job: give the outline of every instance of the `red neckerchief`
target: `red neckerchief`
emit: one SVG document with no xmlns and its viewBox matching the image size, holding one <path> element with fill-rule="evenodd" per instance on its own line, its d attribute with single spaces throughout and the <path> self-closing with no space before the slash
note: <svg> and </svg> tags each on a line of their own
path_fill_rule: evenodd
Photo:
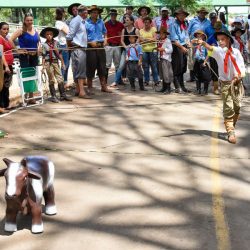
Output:
<svg viewBox="0 0 250 250">
<path fill-rule="evenodd" d="M 180 23 L 180 27 L 181 31 L 186 30 L 187 30 L 187 26 L 185 21 L 179 21 Z"/>
<path fill-rule="evenodd" d="M 138 56 L 138 52 L 136 48 L 137 47 L 130 47 L 128 50 L 127 55 L 128 53 L 128 59 L 130 56 L 130 49 L 134 48 L 137 58 L 140 58 Z"/>
<path fill-rule="evenodd" d="M 169 17 L 165 17 L 167 18 L 162 18 L 161 21 L 161 26 L 166 27 L 164 28 L 168 28 L 168 26 L 167 22 L 169 19 Z"/>
<path fill-rule="evenodd" d="M 229 56 L 231 60 L 231 61 L 233 64 L 233 65 L 235 68 L 238 74 L 241 75 L 241 72 L 236 62 L 236 61 L 232 55 L 232 50 L 233 52 L 232 48 L 229 48 L 227 52 L 226 53 L 224 60 L 224 73 L 227 74 L 228 70 L 228 66 Z"/>
<path fill-rule="evenodd" d="M 240 37 L 235 37 L 235 38 L 240 45 L 240 51 L 242 54 L 244 47 L 244 45 Z"/>
<path fill-rule="evenodd" d="M 161 39 L 157 45 L 157 48 L 161 48 L 166 39 L 162 40 Z M 163 51 L 160 51 L 160 57 L 162 57 L 163 53 Z"/>
<path fill-rule="evenodd" d="M 57 58 L 59 58 L 59 53 L 57 49 L 55 49 L 55 41 L 53 40 L 50 42 L 46 41 L 48 42 L 46 42 L 48 45 L 50 49 L 49 48 L 49 53 L 50 63 L 54 62 L 53 61 L 53 50 Z"/>
</svg>

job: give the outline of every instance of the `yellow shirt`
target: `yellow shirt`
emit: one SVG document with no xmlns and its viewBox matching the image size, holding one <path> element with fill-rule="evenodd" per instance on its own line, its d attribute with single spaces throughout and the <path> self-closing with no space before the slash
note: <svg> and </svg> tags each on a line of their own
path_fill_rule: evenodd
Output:
<svg viewBox="0 0 250 250">
<path fill-rule="evenodd" d="M 140 36 L 145 39 L 151 39 L 155 38 L 155 32 L 157 31 L 155 27 L 153 27 L 148 31 L 144 30 L 146 29 L 142 29 L 138 32 L 140 32 Z M 156 47 L 157 49 L 157 45 L 156 42 L 151 42 L 153 43 L 150 43 L 142 45 L 142 51 L 145 52 L 152 52 Z"/>
</svg>

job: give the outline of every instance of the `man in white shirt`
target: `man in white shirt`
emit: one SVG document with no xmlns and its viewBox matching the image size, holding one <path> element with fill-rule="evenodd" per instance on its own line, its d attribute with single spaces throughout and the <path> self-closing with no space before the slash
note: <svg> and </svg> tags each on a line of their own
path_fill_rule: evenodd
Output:
<svg viewBox="0 0 250 250">
<path fill-rule="evenodd" d="M 214 34 L 219 44 L 219 47 L 212 46 L 201 40 L 197 40 L 196 42 L 201 45 L 206 47 L 208 51 L 208 55 L 216 59 L 218 66 L 219 78 L 222 87 L 223 113 L 225 127 L 228 135 L 228 142 L 235 144 L 236 142 L 235 131 L 235 127 L 236 123 L 239 118 L 241 103 L 233 96 L 232 92 L 232 88 L 237 89 L 242 88 L 242 79 L 245 75 L 245 67 L 243 58 L 239 50 L 235 48 L 231 48 L 234 41 L 229 31 L 227 30 L 223 30 Z"/>
</svg>

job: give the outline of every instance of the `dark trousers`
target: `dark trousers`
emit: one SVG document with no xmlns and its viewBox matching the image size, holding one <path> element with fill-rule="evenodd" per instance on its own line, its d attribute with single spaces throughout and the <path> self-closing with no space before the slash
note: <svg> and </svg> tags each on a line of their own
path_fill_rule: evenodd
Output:
<svg viewBox="0 0 250 250">
<path fill-rule="evenodd" d="M 21 68 L 34 67 L 38 66 L 38 56 L 36 55 L 26 55 L 20 54 L 19 56 L 20 66 Z"/>
<path fill-rule="evenodd" d="M 6 87 L 4 85 L 0 93 L 0 107 L 3 108 L 7 108 L 9 105 L 9 87 Z"/>
<path fill-rule="evenodd" d="M 135 79 L 138 78 L 139 84 L 140 85 L 140 89 L 144 89 L 143 82 L 143 75 L 142 68 L 139 64 L 138 66 L 138 61 L 128 61 L 126 67 L 126 73 L 130 83 L 132 89 L 135 89 Z"/>
</svg>

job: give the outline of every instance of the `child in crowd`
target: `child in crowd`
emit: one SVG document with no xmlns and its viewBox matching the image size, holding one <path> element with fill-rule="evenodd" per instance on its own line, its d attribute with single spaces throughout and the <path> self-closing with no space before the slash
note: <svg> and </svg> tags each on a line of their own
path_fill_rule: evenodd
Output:
<svg viewBox="0 0 250 250">
<path fill-rule="evenodd" d="M 156 33 L 160 35 L 160 43 L 159 41 L 157 50 L 159 51 L 160 60 L 159 65 L 159 71 L 160 77 L 162 81 L 162 89 L 158 91 L 161 92 L 165 94 L 170 94 L 171 92 L 171 82 L 173 82 L 173 73 L 171 61 L 172 61 L 172 55 L 173 49 L 172 44 L 170 40 L 167 36 L 169 35 L 169 33 L 166 28 L 167 27 L 161 26 L 160 30 Z"/>
<path fill-rule="evenodd" d="M 241 104 L 239 100 L 233 94 L 232 90 L 240 88 L 242 83 L 242 79 L 245 75 L 245 67 L 243 58 L 239 50 L 235 48 L 231 48 L 234 41 L 229 31 L 227 30 L 220 30 L 222 31 L 216 32 L 215 36 L 219 44 L 219 47 L 211 46 L 201 39 L 197 39 L 196 43 L 197 43 L 205 47 L 208 51 L 208 55 L 214 57 L 218 64 L 219 75 L 219 79 L 222 87 L 223 114 L 225 127 L 228 135 L 228 141 L 234 144 L 236 143 L 235 128 L 236 123 L 239 118 Z"/>
<path fill-rule="evenodd" d="M 58 88 L 60 93 L 60 100 L 63 101 L 72 101 L 72 99 L 66 96 L 65 90 L 64 87 L 64 82 L 61 71 L 59 65 L 59 60 L 61 61 L 62 67 L 65 71 L 65 67 L 64 62 L 62 56 L 59 52 L 57 45 L 57 43 L 54 39 L 54 37 L 58 36 L 59 32 L 57 29 L 51 27 L 47 27 L 42 30 L 40 34 L 41 37 L 46 38 L 46 42 L 42 45 L 42 60 L 43 70 L 45 69 L 47 73 L 49 81 L 49 87 L 51 95 L 51 101 L 57 103 L 60 101 L 57 99 L 55 87 L 54 85 L 56 80 L 58 84 Z"/>
<path fill-rule="evenodd" d="M 211 80 L 211 76 L 209 68 L 206 61 L 207 53 L 207 49 L 199 44 L 193 49 L 194 57 L 194 71 L 196 79 L 196 82 L 197 94 L 201 95 L 202 93 L 201 88 L 201 84 L 204 83 L 204 90 L 203 94 L 206 95 L 208 94 L 208 90 L 209 84 Z M 206 41 L 207 37 L 205 33 L 201 30 L 198 30 L 194 32 L 194 37 L 199 40 Z M 195 46 L 195 41 L 194 44 Z"/>
<path fill-rule="evenodd" d="M 135 79 L 138 78 L 140 90 L 145 91 L 146 89 L 144 88 L 143 81 L 143 74 L 141 64 L 142 66 L 142 54 L 143 54 L 141 45 L 137 44 L 136 43 L 138 37 L 132 33 L 129 37 L 129 40 L 130 44 L 126 49 L 126 57 L 127 65 L 126 72 L 131 86 L 131 90 L 134 91 L 136 90 L 135 85 Z"/>
</svg>

